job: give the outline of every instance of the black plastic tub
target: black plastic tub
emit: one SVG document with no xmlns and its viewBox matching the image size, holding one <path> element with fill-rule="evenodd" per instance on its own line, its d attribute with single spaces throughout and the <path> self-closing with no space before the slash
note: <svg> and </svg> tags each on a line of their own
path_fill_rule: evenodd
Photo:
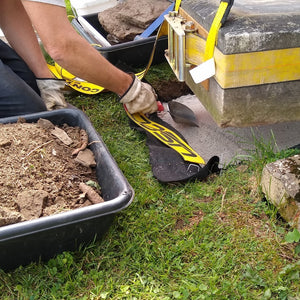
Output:
<svg viewBox="0 0 300 300">
<path fill-rule="evenodd" d="M 40 260 L 45 261 L 56 255 L 65 251 L 72 251 L 78 249 L 80 245 L 88 245 L 93 241 L 101 239 L 107 231 L 112 223 L 115 214 L 130 205 L 134 196 L 134 191 L 121 171 L 100 136 L 94 128 L 86 115 L 81 111 L 77 109 L 63 109 L 52 111 L 39 113 L 35 114 L 23 115 L 27 122 L 35 122 L 40 118 L 44 118 L 49 120 L 56 125 L 61 125 L 65 123 L 71 126 L 79 126 L 87 131 L 89 136 L 89 141 L 98 141 L 95 143 L 91 144 L 90 148 L 93 152 L 97 163 L 96 168 L 97 179 L 102 191 L 102 196 L 105 202 L 37 219 L 0 227 L 0 268 L 6 271 L 31 262 L 35 262 Z M 17 123 L 18 117 L 0 118 L 0 123 Z"/>
<path fill-rule="evenodd" d="M 154 35 L 138 40 L 122 43 L 115 45 L 104 47 L 94 46 L 103 56 L 113 64 L 117 65 L 118 63 L 122 63 L 132 67 L 141 67 L 146 66 L 150 58 L 151 53 L 156 39 L 155 33 Z M 152 64 L 162 63 L 166 60 L 164 55 L 165 51 L 168 47 L 168 40 L 167 36 L 163 36 L 158 39 Z M 98 14 L 91 14 L 83 16 L 83 17 L 88 23 L 104 37 L 106 38 L 107 34 L 103 28 L 98 20 Z M 78 32 L 82 36 L 91 44 L 95 43 L 91 36 L 85 31 L 76 18 L 71 21 L 73 26 Z"/>
</svg>

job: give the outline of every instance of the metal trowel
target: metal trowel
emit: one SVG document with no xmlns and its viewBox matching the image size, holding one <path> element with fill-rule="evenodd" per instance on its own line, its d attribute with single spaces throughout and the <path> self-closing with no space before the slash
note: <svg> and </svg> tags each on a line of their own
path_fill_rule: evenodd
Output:
<svg viewBox="0 0 300 300">
<path fill-rule="evenodd" d="M 158 101 L 158 111 L 161 112 L 169 112 L 173 120 L 177 123 L 181 123 L 186 124 L 191 126 L 195 126 L 199 127 L 196 117 L 193 111 L 185 105 L 181 103 L 175 101 L 171 101 L 162 103 L 163 102 Z"/>
</svg>

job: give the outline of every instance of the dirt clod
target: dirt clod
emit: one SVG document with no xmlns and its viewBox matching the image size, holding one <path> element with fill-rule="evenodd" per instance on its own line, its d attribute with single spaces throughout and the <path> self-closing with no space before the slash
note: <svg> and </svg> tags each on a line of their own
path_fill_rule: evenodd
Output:
<svg viewBox="0 0 300 300">
<path fill-rule="evenodd" d="M 82 182 L 82 183 L 79 184 L 79 187 L 80 189 L 89 200 L 91 202 L 94 204 L 100 203 L 104 202 L 103 198 L 97 193 L 91 187 L 86 184 Z"/>
<path fill-rule="evenodd" d="M 164 80 L 153 83 L 152 84 L 152 85 L 156 92 L 160 101 L 167 102 L 180 97 L 183 95 L 192 94 L 192 92 L 185 82 L 180 82 L 176 79 L 173 79 L 165 81 Z"/>
<path fill-rule="evenodd" d="M 21 214 L 24 218 L 25 220 L 29 220 L 33 219 L 38 218 L 42 215 L 43 207 L 45 206 L 48 196 L 48 192 L 41 190 L 25 190 L 17 195 L 17 198 L 16 203 L 19 209 Z"/>
<path fill-rule="evenodd" d="M 90 149 L 86 149 L 84 150 L 79 152 L 76 158 L 75 157 L 75 161 L 82 165 L 86 167 L 94 167 L 96 166 L 96 162 L 94 158 L 94 156 L 91 150 Z"/>
<path fill-rule="evenodd" d="M 20 213 L 15 211 L 13 211 L 4 207 L 1 207 L 0 212 L 0 226 L 3 226 L 20 222 L 22 219 L 22 217 Z"/>
<path fill-rule="evenodd" d="M 55 127 L 51 132 L 51 134 L 55 136 L 61 140 L 65 145 L 70 145 L 74 142 L 72 140 L 65 131 L 57 127 Z"/>
</svg>

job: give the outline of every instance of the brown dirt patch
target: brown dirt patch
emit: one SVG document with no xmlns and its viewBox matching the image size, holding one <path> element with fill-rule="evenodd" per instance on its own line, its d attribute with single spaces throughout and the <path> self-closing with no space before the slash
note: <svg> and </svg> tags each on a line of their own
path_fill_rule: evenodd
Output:
<svg viewBox="0 0 300 300">
<path fill-rule="evenodd" d="M 204 214 L 202 211 L 197 211 L 192 214 L 194 215 L 190 217 L 186 223 L 182 218 L 176 220 L 175 229 L 176 230 L 190 230 L 194 228 L 196 226 L 203 220 Z"/>
<path fill-rule="evenodd" d="M 164 80 L 151 83 L 151 84 L 155 90 L 158 96 L 159 100 L 166 102 L 168 102 L 172 100 L 188 94 L 192 94 L 192 92 L 185 82 L 180 82 L 176 79 L 172 79 L 168 80 Z"/>
<path fill-rule="evenodd" d="M 70 139 L 68 145 L 60 139 L 52 134 L 53 127 L 47 129 L 42 127 L 36 123 L 26 123 L 20 122 L 13 124 L 0 124 L 0 160 L 2 163 L 0 171 L 0 226 L 32 219 L 57 213 L 93 204 L 80 189 L 78 184 L 88 182 L 97 185 L 95 169 L 89 165 L 82 165 L 72 153 L 76 149 L 82 145 L 80 133 L 82 132 L 79 127 L 71 127 L 67 125 L 63 125 L 60 129 L 64 131 Z M 100 193 L 99 188 L 96 192 Z"/>
</svg>

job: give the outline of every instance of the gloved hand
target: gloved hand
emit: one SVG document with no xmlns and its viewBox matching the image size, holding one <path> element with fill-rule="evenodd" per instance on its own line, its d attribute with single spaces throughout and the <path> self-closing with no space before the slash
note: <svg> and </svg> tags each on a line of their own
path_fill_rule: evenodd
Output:
<svg viewBox="0 0 300 300">
<path fill-rule="evenodd" d="M 51 110 L 68 107 L 64 97 L 62 90 L 64 89 L 65 85 L 65 81 L 63 80 L 51 78 L 48 78 L 44 79 L 37 79 L 37 84 L 41 94 L 41 98 L 42 98 L 47 108 L 47 110 Z"/>
<path fill-rule="evenodd" d="M 126 105 L 128 112 L 132 114 L 139 112 L 144 114 L 149 113 L 149 114 L 158 111 L 157 96 L 153 88 L 149 84 L 142 82 L 132 73 L 133 81 L 130 86 L 123 96 L 120 97 L 120 102 Z"/>
</svg>

